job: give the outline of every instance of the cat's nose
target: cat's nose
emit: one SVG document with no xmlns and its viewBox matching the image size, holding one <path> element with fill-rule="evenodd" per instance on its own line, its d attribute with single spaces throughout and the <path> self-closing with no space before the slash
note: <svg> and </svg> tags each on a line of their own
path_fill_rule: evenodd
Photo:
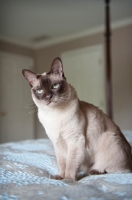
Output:
<svg viewBox="0 0 132 200">
<path fill-rule="evenodd" d="M 52 94 L 47 94 L 46 97 L 46 99 L 50 100 L 52 98 Z"/>
</svg>

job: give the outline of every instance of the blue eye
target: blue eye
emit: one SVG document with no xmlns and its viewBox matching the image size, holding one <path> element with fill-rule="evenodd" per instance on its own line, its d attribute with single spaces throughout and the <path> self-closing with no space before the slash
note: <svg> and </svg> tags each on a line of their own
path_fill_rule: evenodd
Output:
<svg viewBox="0 0 132 200">
<path fill-rule="evenodd" d="M 43 90 L 42 89 L 38 89 L 35 91 L 39 94 L 42 94 L 43 92 Z"/>
<path fill-rule="evenodd" d="M 55 83 L 52 85 L 52 89 L 57 89 L 59 87 L 59 83 Z"/>
</svg>

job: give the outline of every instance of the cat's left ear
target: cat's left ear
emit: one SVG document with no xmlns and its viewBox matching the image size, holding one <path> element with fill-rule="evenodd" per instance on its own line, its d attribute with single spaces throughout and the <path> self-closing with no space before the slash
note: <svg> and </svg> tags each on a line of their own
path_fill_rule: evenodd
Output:
<svg viewBox="0 0 132 200">
<path fill-rule="evenodd" d="M 22 73 L 29 83 L 31 87 L 33 86 L 35 81 L 36 81 L 37 77 L 37 75 L 33 72 L 29 70 L 25 69 L 24 70 L 23 68 Z"/>
<path fill-rule="evenodd" d="M 54 74 L 57 74 L 62 77 L 65 78 L 63 70 L 63 65 L 61 59 L 58 57 L 54 59 L 51 66 L 50 72 Z"/>
</svg>

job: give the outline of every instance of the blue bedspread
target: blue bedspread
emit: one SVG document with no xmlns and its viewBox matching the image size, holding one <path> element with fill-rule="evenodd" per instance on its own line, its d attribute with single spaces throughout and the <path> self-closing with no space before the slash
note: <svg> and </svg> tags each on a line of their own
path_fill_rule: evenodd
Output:
<svg viewBox="0 0 132 200">
<path fill-rule="evenodd" d="M 0 200 L 25 200 L 29 199 L 34 200 L 41 200 L 39 199 L 48 200 L 48 199 L 55 200 L 87 200 L 85 199 L 94 200 L 100 200 L 111 199 L 122 200 L 120 199 L 128 200 L 132 200 L 132 174 L 128 173 L 124 174 L 118 173 L 112 174 L 98 175 L 88 176 L 84 178 L 79 181 L 58 180 L 54 180 L 50 178 L 51 175 L 55 175 L 58 171 L 58 168 L 53 148 L 51 142 L 47 139 L 39 139 L 35 140 L 28 140 L 20 142 L 1 144 L 0 147 Z M 126 134 L 126 135 L 132 146 L 132 137 L 130 134 Z"/>
</svg>

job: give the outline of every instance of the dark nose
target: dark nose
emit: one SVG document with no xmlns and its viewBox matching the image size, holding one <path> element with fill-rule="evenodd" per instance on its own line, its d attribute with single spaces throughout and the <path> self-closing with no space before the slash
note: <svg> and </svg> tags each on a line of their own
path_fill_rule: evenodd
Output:
<svg viewBox="0 0 132 200">
<path fill-rule="evenodd" d="M 52 94 L 46 94 L 46 99 L 49 100 L 52 98 Z"/>
</svg>

